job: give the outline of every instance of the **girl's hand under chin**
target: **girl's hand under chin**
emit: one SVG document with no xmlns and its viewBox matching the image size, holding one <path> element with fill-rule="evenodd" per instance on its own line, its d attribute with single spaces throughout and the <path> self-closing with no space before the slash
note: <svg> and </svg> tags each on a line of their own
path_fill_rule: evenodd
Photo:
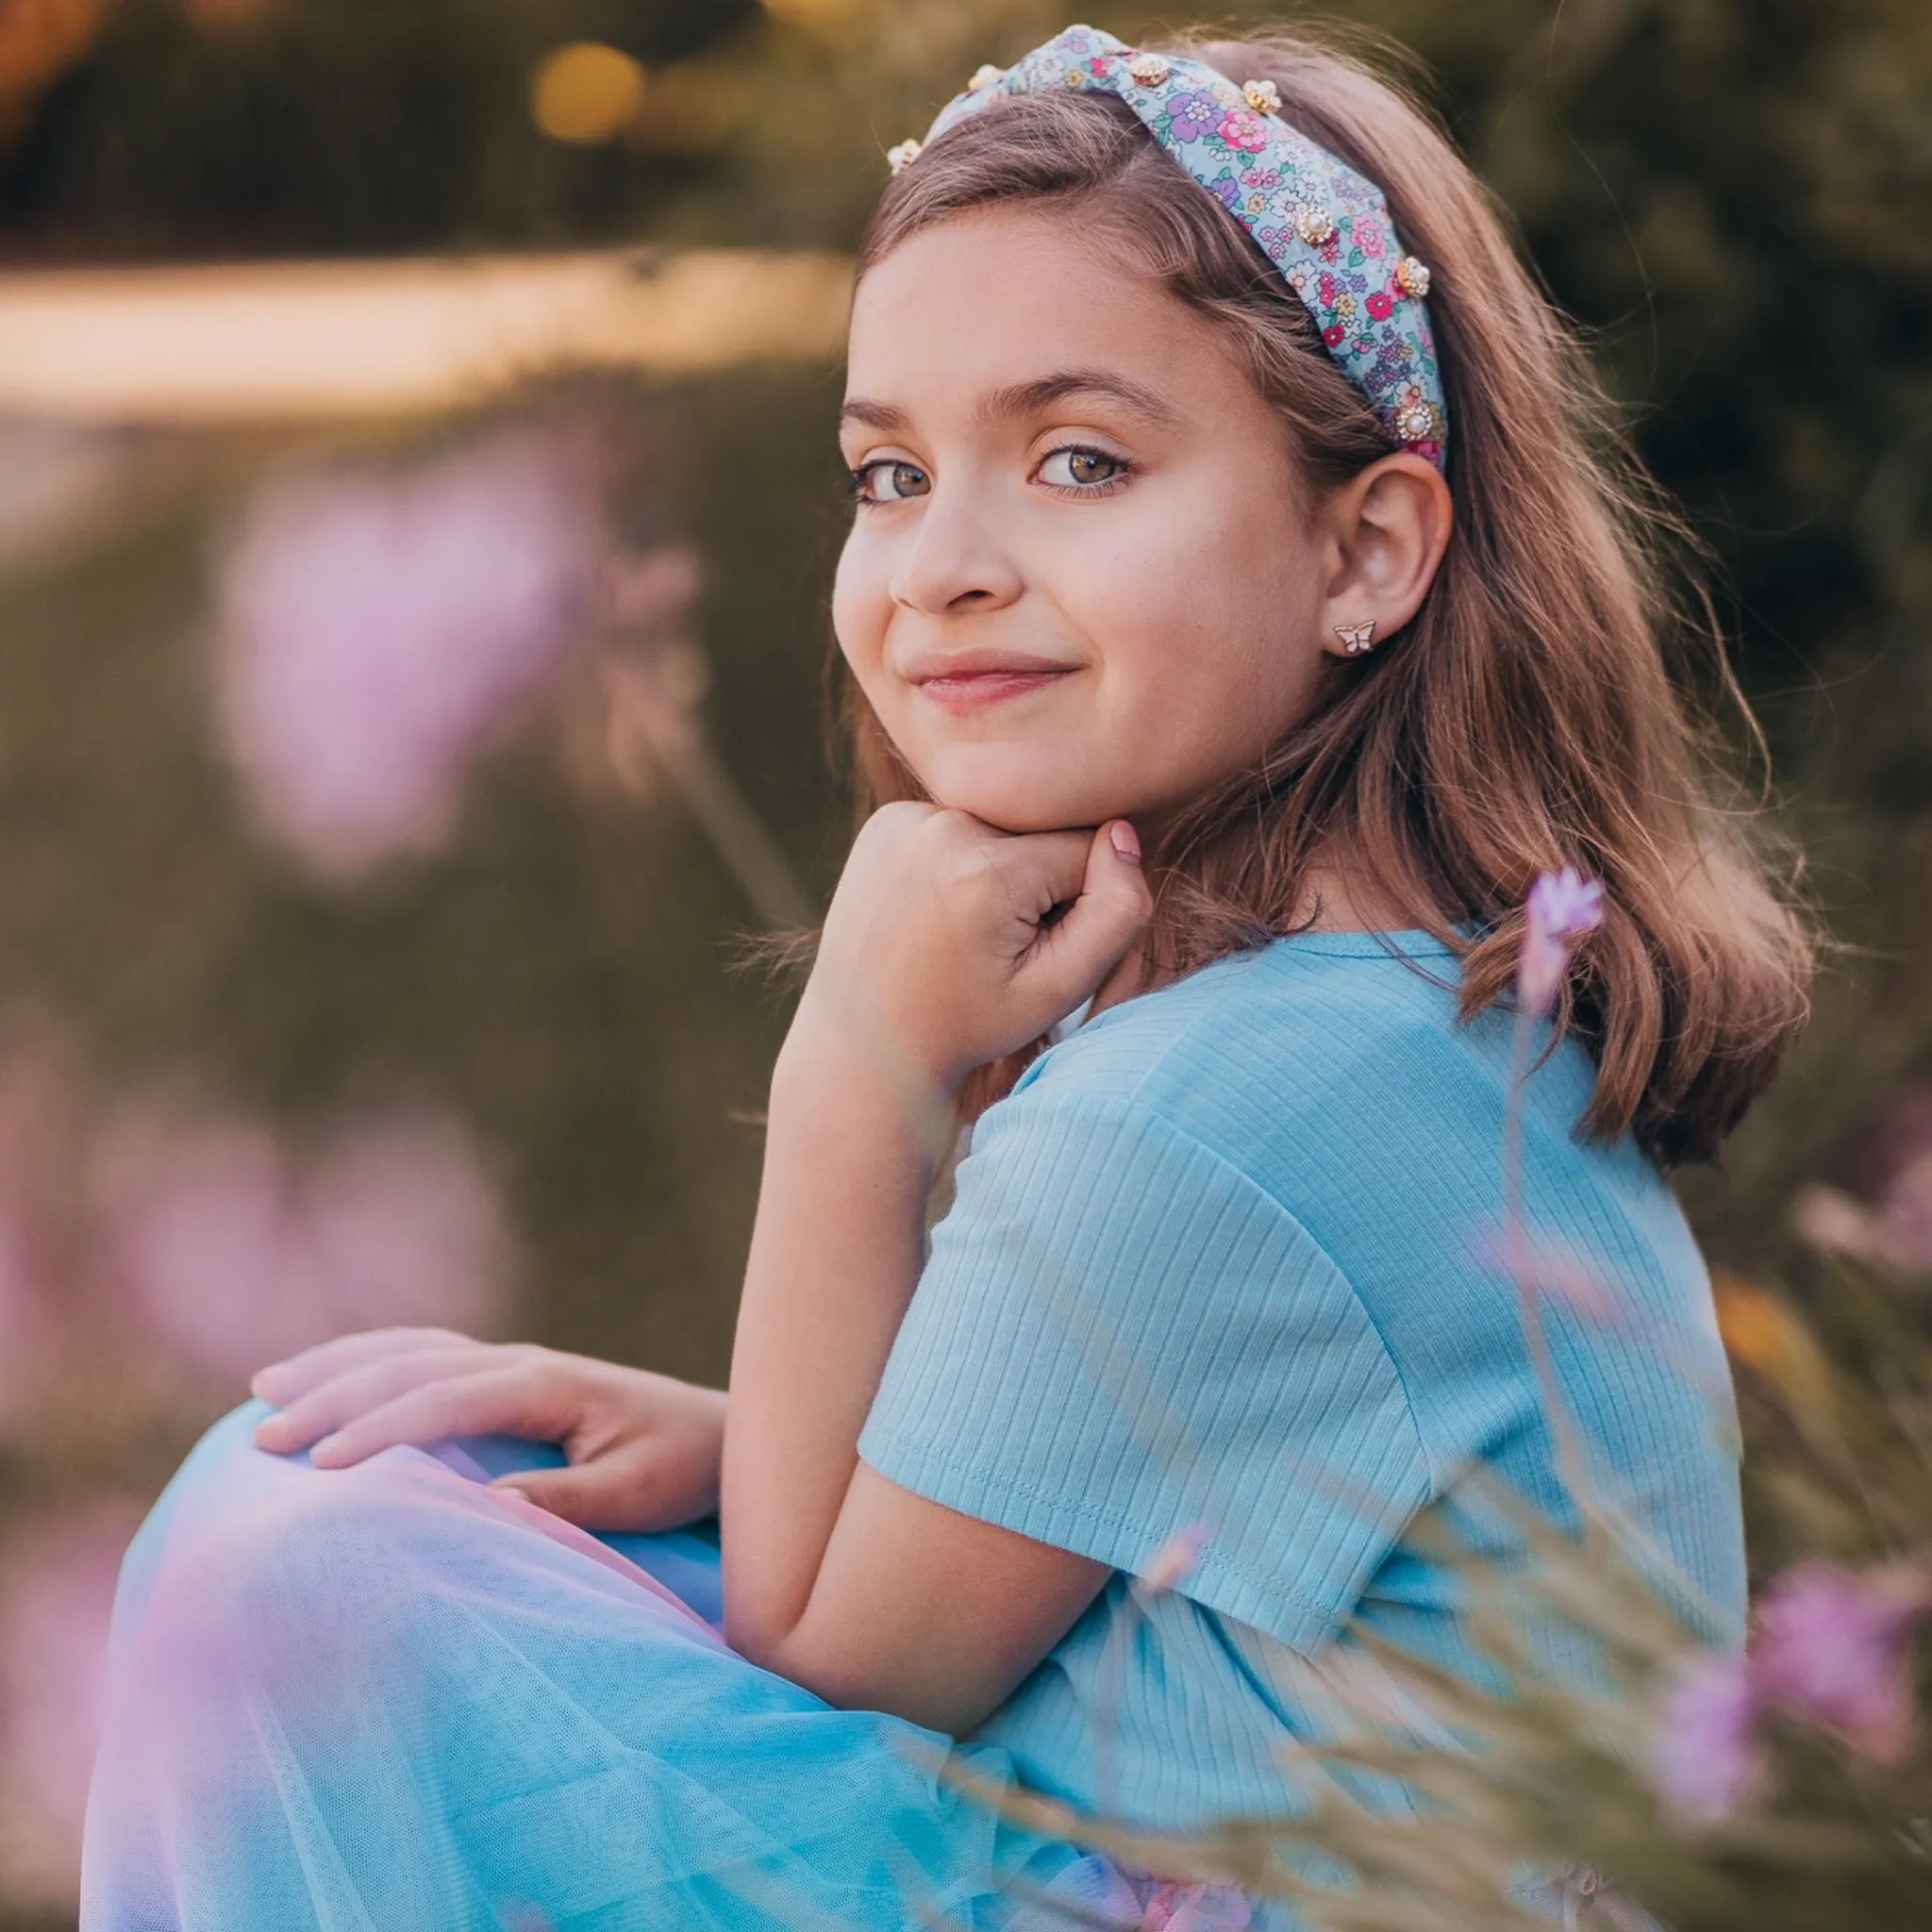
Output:
<svg viewBox="0 0 1932 1932">
<path fill-rule="evenodd" d="M 1133 827 L 1118 818 L 1095 829 L 1014 835 L 1002 832 L 961 810 L 901 801 L 879 808 L 858 832 L 830 908 L 813 972 L 786 1046 L 787 1056 L 826 1050 L 857 1059 L 913 1106 L 947 1109 L 970 1072 L 1033 1041 L 1096 991 L 1147 926 L 1153 908 Z"/>
</svg>

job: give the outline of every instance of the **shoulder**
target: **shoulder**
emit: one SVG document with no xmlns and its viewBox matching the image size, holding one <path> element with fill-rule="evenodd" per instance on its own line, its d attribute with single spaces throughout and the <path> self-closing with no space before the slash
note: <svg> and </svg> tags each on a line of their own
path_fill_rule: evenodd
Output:
<svg viewBox="0 0 1932 1932">
<path fill-rule="evenodd" d="M 1465 1025 L 1456 1016 L 1457 960 L 1448 949 L 1418 934 L 1314 934 L 1291 938 L 1215 963 L 1167 987 L 1099 1013 L 1040 1057 L 1002 1106 L 1123 1110 L 1161 1119 L 1272 1185 L 1287 1161 L 1300 1166 L 1308 1142 L 1360 1141 L 1364 1157 L 1386 1145 L 1399 1125 L 1453 1141 L 1470 1136 L 1491 1158 L 1510 1067 L 1507 1016 L 1492 1013 Z M 1539 1097 L 1582 1108 L 1589 1098 L 1591 1069 L 1578 1049 L 1559 1052 L 1539 1079 Z"/>
<path fill-rule="evenodd" d="M 1279 941 L 1101 1013 L 1046 1052 L 981 1124 L 990 1138 L 1073 1131 L 1108 1150 L 1111 1186 L 1149 1187 L 1158 1153 L 1177 1136 L 1278 1204 L 1351 1284 L 1392 1339 L 1455 1309 L 1470 1331 L 1496 1324 L 1495 1347 L 1512 1346 L 1492 1258 L 1503 1211 L 1503 1138 L 1513 1074 L 1513 1015 L 1501 1009 L 1459 1020 L 1456 956 L 1419 935 L 1311 935 Z M 1591 1144 L 1575 1131 L 1591 1094 L 1595 1069 L 1582 1045 L 1568 1040 L 1535 1060 L 1521 1101 L 1521 1145 L 1526 1203 L 1537 1224 L 1609 1273 L 1703 1296 L 1703 1266 L 1668 1186 L 1630 1141 Z"/>
</svg>

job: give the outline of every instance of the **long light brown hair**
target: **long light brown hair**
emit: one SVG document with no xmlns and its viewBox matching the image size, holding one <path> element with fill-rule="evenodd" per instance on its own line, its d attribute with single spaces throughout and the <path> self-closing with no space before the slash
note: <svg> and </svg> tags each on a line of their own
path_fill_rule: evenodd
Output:
<svg viewBox="0 0 1932 1932">
<path fill-rule="evenodd" d="M 1160 973 L 1183 973 L 1295 928 L 1315 863 L 1339 864 L 1458 952 L 1463 1017 L 1494 1004 L 1513 983 L 1527 890 L 1539 873 L 1570 864 L 1604 882 L 1606 919 L 1581 949 L 1558 1018 L 1585 1041 L 1599 1069 L 1582 1132 L 1607 1140 L 1628 1131 L 1661 1164 L 1708 1158 L 1767 1080 L 1806 1013 L 1811 953 L 1802 924 L 1767 881 L 1753 813 L 1725 807 L 1717 733 L 1698 724 L 1670 669 L 1702 647 L 1749 730 L 1704 600 L 1678 567 L 1696 546 L 1630 455 L 1578 341 L 1522 266 L 1496 206 L 1427 114 L 1396 82 L 1305 33 L 1282 32 L 1235 42 L 1182 38 L 1162 50 L 1204 59 L 1236 81 L 1273 80 L 1286 118 L 1382 187 L 1402 242 L 1433 269 L 1429 306 L 1446 381 L 1456 533 L 1415 621 L 1365 659 L 1332 659 L 1314 708 L 1261 760 L 1194 803 L 1149 863 L 1157 905 L 1149 956 Z M 1241 345 L 1258 391 L 1283 413 L 1305 476 L 1316 491 L 1341 484 L 1391 447 L 1366 403 L 1326 355 L 1307 312 L 1245 232 L 1161 150 L 1125 104 L 1097 93 L 1004 100 L 937 140 L 888 187 L 860 243 L 859 275 L 912 234 L 970 208 L 1031 205 L 1102 239 Z M 923 791 L 849 676 L 842 697 L 858 812 Z M 1006 1090 L 1031 1052 L 981 1072 L 969 1112 Z"/>
</svg>

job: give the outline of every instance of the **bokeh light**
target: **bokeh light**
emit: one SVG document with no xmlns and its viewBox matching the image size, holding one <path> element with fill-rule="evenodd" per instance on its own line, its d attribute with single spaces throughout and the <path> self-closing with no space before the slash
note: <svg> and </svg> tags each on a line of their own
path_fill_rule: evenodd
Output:
<svg viewBox="0 0 1932 1932">
<path fill-rule="evenodd" d="M 611 45 L 582 41 L 558 47 L 545 57 L 536 72 L 532 93 L 532 115 L 539 129 L 551 140 L 569 144 L 592 145 L 609 141 L 638 117 L 648 87 L 643 69 L 635 58 Z"/>
</svg>

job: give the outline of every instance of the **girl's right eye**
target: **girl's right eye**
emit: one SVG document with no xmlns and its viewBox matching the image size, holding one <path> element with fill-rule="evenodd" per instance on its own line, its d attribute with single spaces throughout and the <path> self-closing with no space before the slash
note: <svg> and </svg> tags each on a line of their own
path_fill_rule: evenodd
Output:
<svg viewBox="0 0 1932 1932">
<path fill-rule="evenodd" d="M 858 466 L 850 472 L 853 492 L 858 504 L 870 506 L 903 501 L 930 492 L 930 480 L 919 466 L 903 459 L 879 459 Z M 887 479 L 883 489 L 877 479 L 882 475 Z"/>
</svg>

